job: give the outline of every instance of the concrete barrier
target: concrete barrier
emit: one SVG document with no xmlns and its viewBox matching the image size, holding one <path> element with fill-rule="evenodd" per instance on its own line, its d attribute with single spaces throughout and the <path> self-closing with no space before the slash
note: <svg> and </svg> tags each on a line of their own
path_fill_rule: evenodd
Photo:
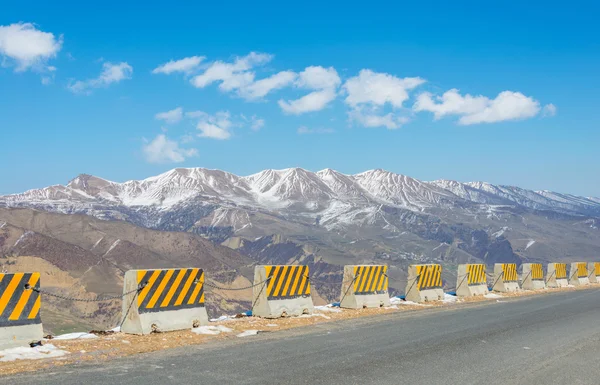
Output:
<svg viewBox="0 0 600 385">
<path fill-rule="evenodd" d="M 254 316 L 266 318 L 277 318 L 285 316 L 298 316 L 304 314 L 312 314 L 314 309 L 312 300 L 308 266 L 292 265 L 261 265 L 255 267 L 254 285 L 257 285 L 253 289 L 253 301 L 252 312 Z"/>
<path fill-rule="evenodd" d="M 588 275 L 587 267 L 587 263 L 583 262 L 575 262 L 571 263 L 569 275 L 569 284 L 574 286 L 578 286 L 589 285 L 590 281 Z"/>
<path fill-rule="evenodd" d="M 388 286 L 387 265 L 346 265 L 344 268 L 344 273 L 342 286 L 340 307 L 354 309 L 390 306 L 390 300 L 388 292 Z"/>
<path fill-rule="evenodd" d="M 599 283 L 600 269 L 600 262 L 590 262 L 587 267 L 588 269 L 588 278 L 590 283 Z"/>
<path fill-rule="evenodd" d="M 41 296 L 38 292 L 31 289 L 40 287 L 40 273 L 35 272 L 33 273 L 0 273 L 0 350 L 20 346 L 25 346 L 34 341 L 40 341 L 43 337 L 43 331 L 40 313 Z"/>
<path fill-rule="evenodd" d="M 467 297 L 488 294 L 486 271 L 486 264 L 460 264 L 458 267 L 456 294 L 460 297 Z"/>
<path fill-rule="evenodd" d="M 494 266 L 494 279 L 492 289 L 493 291 L 502 292 L 514 292 L 520 290 L 518 279 L 517 268 L 516 264 L 512 263 L 496 263 Z"/>
<path fill-rule="evenodd" d="M 208 324 L 208 318 L 205 306 L 204 284 L 205 278 L 203 270 L 198 268 L 184 268 L 180 269 L 132 270 L 126 272 L 123 291 L 125 295 L 123 299 L 123 323 L 121 329 L 124 333 L 137 334 L 148 334 L 158 331 L 168 331 L 189 329 L 193 327 Z"/>
<path fill-rule="evenodd" d="M 566 263 L 549 263 L 547 269 L 546 286 L 550 288 L 559 288 L 568 286 L 568 277 L 567 272 Z"/>
<path fill-rule="evenodd" d="M 423 302 L 439 300 L 444 300 L 444 293 L 442 287 L 442 281 L 441 277 L 442 269 L 441 265 L 437 264 L 425 264 L 421 265 L 409 265 L 407 284 L 405 292 L 406 301 Z"/>
<path fill-rule="evenodd" d="M 534 290 L 545 289 L 546 285 L 545 284 L 544 277 L 543 268 L 541 263 L 524 263 L 522 266 L 522 278 L 523 276 L 522 284 L 522 288 L 526 290 Z"/>
</svg>

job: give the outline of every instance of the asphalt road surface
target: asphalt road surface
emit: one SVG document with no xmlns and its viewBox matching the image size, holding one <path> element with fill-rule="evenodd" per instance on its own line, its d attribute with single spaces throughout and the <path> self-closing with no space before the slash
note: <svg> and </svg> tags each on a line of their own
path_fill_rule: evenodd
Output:
<svg viewBox="0 0 600 385">
<path fill-rule="evenodd" d="M 93 364 L 84 364 L 61 367 L 42 373 L 0 378 L 0 382 L 13 385 L 28 384 L 120 384 L 143 385 L 170 384 L 446 384 L 600 384 L 600 289 L 591 289 L 451 307 L 324 324 L 314 327 L 264 334 L 222 342 L 181 348 Z"/>
</svg>

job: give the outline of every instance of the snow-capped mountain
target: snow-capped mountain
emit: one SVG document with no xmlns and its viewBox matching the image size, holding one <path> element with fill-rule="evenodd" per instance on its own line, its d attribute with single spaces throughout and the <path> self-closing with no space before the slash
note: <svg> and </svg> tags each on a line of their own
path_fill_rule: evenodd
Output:
<svg viewBox="0 0 600 385">
<path fill-rule="evenodd" d="M 249 241 L 278 233 L 336 260 L 342 257 L 371 258 L 375 255 L 394 260 L 430 260 L 434 258 L 448 258 L 453 261 L 477 258 L 490 262 L 497 260 L 513 261 L 523 253 L 536 258 L 550 258 L 567 252 L 594 255 L 599 244 L 597 233 L 600 221 L 600 199 L 546 191 L 535 191 L 480 182 L 463 183 L 449 180 L 427 182 L 379 169 L 348 175 L 329 169 L 313 172 L 298 168 L 279 170 L 265 170 L 249 176 L 238 176 L 224 171 L 199 168 L 178 168 L 150 178 L 119 183 L 84 174 L 78 176 L 64 186 L 58 185 L 0 197 L 0 208 L 27 208 L 65 214 L 83 214 L 102 219 L 127 221 L 139 226 L 160 230 L 193 232 L 220 243 L 240 245 L 239 236 Z"/>
<path fill-rule="evenodd" d="M 224 171 L 199 168 L 178 168 L 150 178 L 119 183 L 84 174 L 80 175 L 64 186 L 58 185 L 0 197 L 0 205 L 7 207 L 42 207 L 50 211 L 60 211 L 75 212 L 94 208 L 122 206 L 133 209 L 150 208 L 163 211 L 190 200 L 249 207 L 271 211 L 316 214 L 340 203 L 353 207 L 386 205 L 421 212 L 431 208 L 459 209 L 469 204 L 482 205 L 512 205 L 537 210 L 548 210 L 569 214 L 595 217 L 600 216 L 600 199 L 583 197 L 547 191 L 534 191 L 512 186 L 503 186 L 480 182 L 463 183 L 447 180 L 425 182 L 406 176 L 379 169 L 352 175 L 346 175 L 330 169 L 326 169 L 315 173 L 299 168 L 279 170 L 265 170 L 253 175 L 242 177 Z"/>
</svg>

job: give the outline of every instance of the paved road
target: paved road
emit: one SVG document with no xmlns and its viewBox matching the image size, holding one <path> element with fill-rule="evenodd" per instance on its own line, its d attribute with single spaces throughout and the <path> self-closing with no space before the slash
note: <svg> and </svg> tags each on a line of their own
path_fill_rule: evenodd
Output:
<svg viewBox="0 0 600 385">
<path fill-rule="evenodd" d="M 308 329 L 300 329 L 260 335 L 223 343 L 181 348 L 101 363 L 63 367 L 49 373 L 12 377 L 7 383 L 14 385 L 39 383 L 67 385 L 76 384 L 128 384 L 135 385 L 180 384 L 413 384 L 594 384 L 600 382 L 600 289 L 591 289 L 523 298 L 401 314 L 397 313 L 374 318 L 347 321 L 322 325 Z"/>
</svg>

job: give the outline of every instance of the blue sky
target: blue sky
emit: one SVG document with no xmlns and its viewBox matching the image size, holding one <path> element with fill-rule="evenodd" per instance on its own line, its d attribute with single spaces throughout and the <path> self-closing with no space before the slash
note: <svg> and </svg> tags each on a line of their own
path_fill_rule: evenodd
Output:
<svg viewBox="0 0 600 385">
<path fill-rule="evenodd" d="M 103 2 L 101 7 L 72 3 L 66 8 L 35 0 L 4 5 L 0 21 L 0 195 L 64 183 L 83 172 L 118 181 L 145 178 L 175 167 L 214 167 L 244 176 L 268 168 L 302 167 L 314 171 L 329 167 L 349 174 L 379 167 L 420 179 L 476 180 L 599 197 L 600 193 L 598 90 L 600 86 L 600 34 L 597 24 L 598 4 L 574 1 L 568 3 L 505 1 L 494 5 L 483 2 L 396 2 L 392 3 L 306 2 L 293 6 L 279 2 L 223 5 L 169 2 Z"/>
</svg>

